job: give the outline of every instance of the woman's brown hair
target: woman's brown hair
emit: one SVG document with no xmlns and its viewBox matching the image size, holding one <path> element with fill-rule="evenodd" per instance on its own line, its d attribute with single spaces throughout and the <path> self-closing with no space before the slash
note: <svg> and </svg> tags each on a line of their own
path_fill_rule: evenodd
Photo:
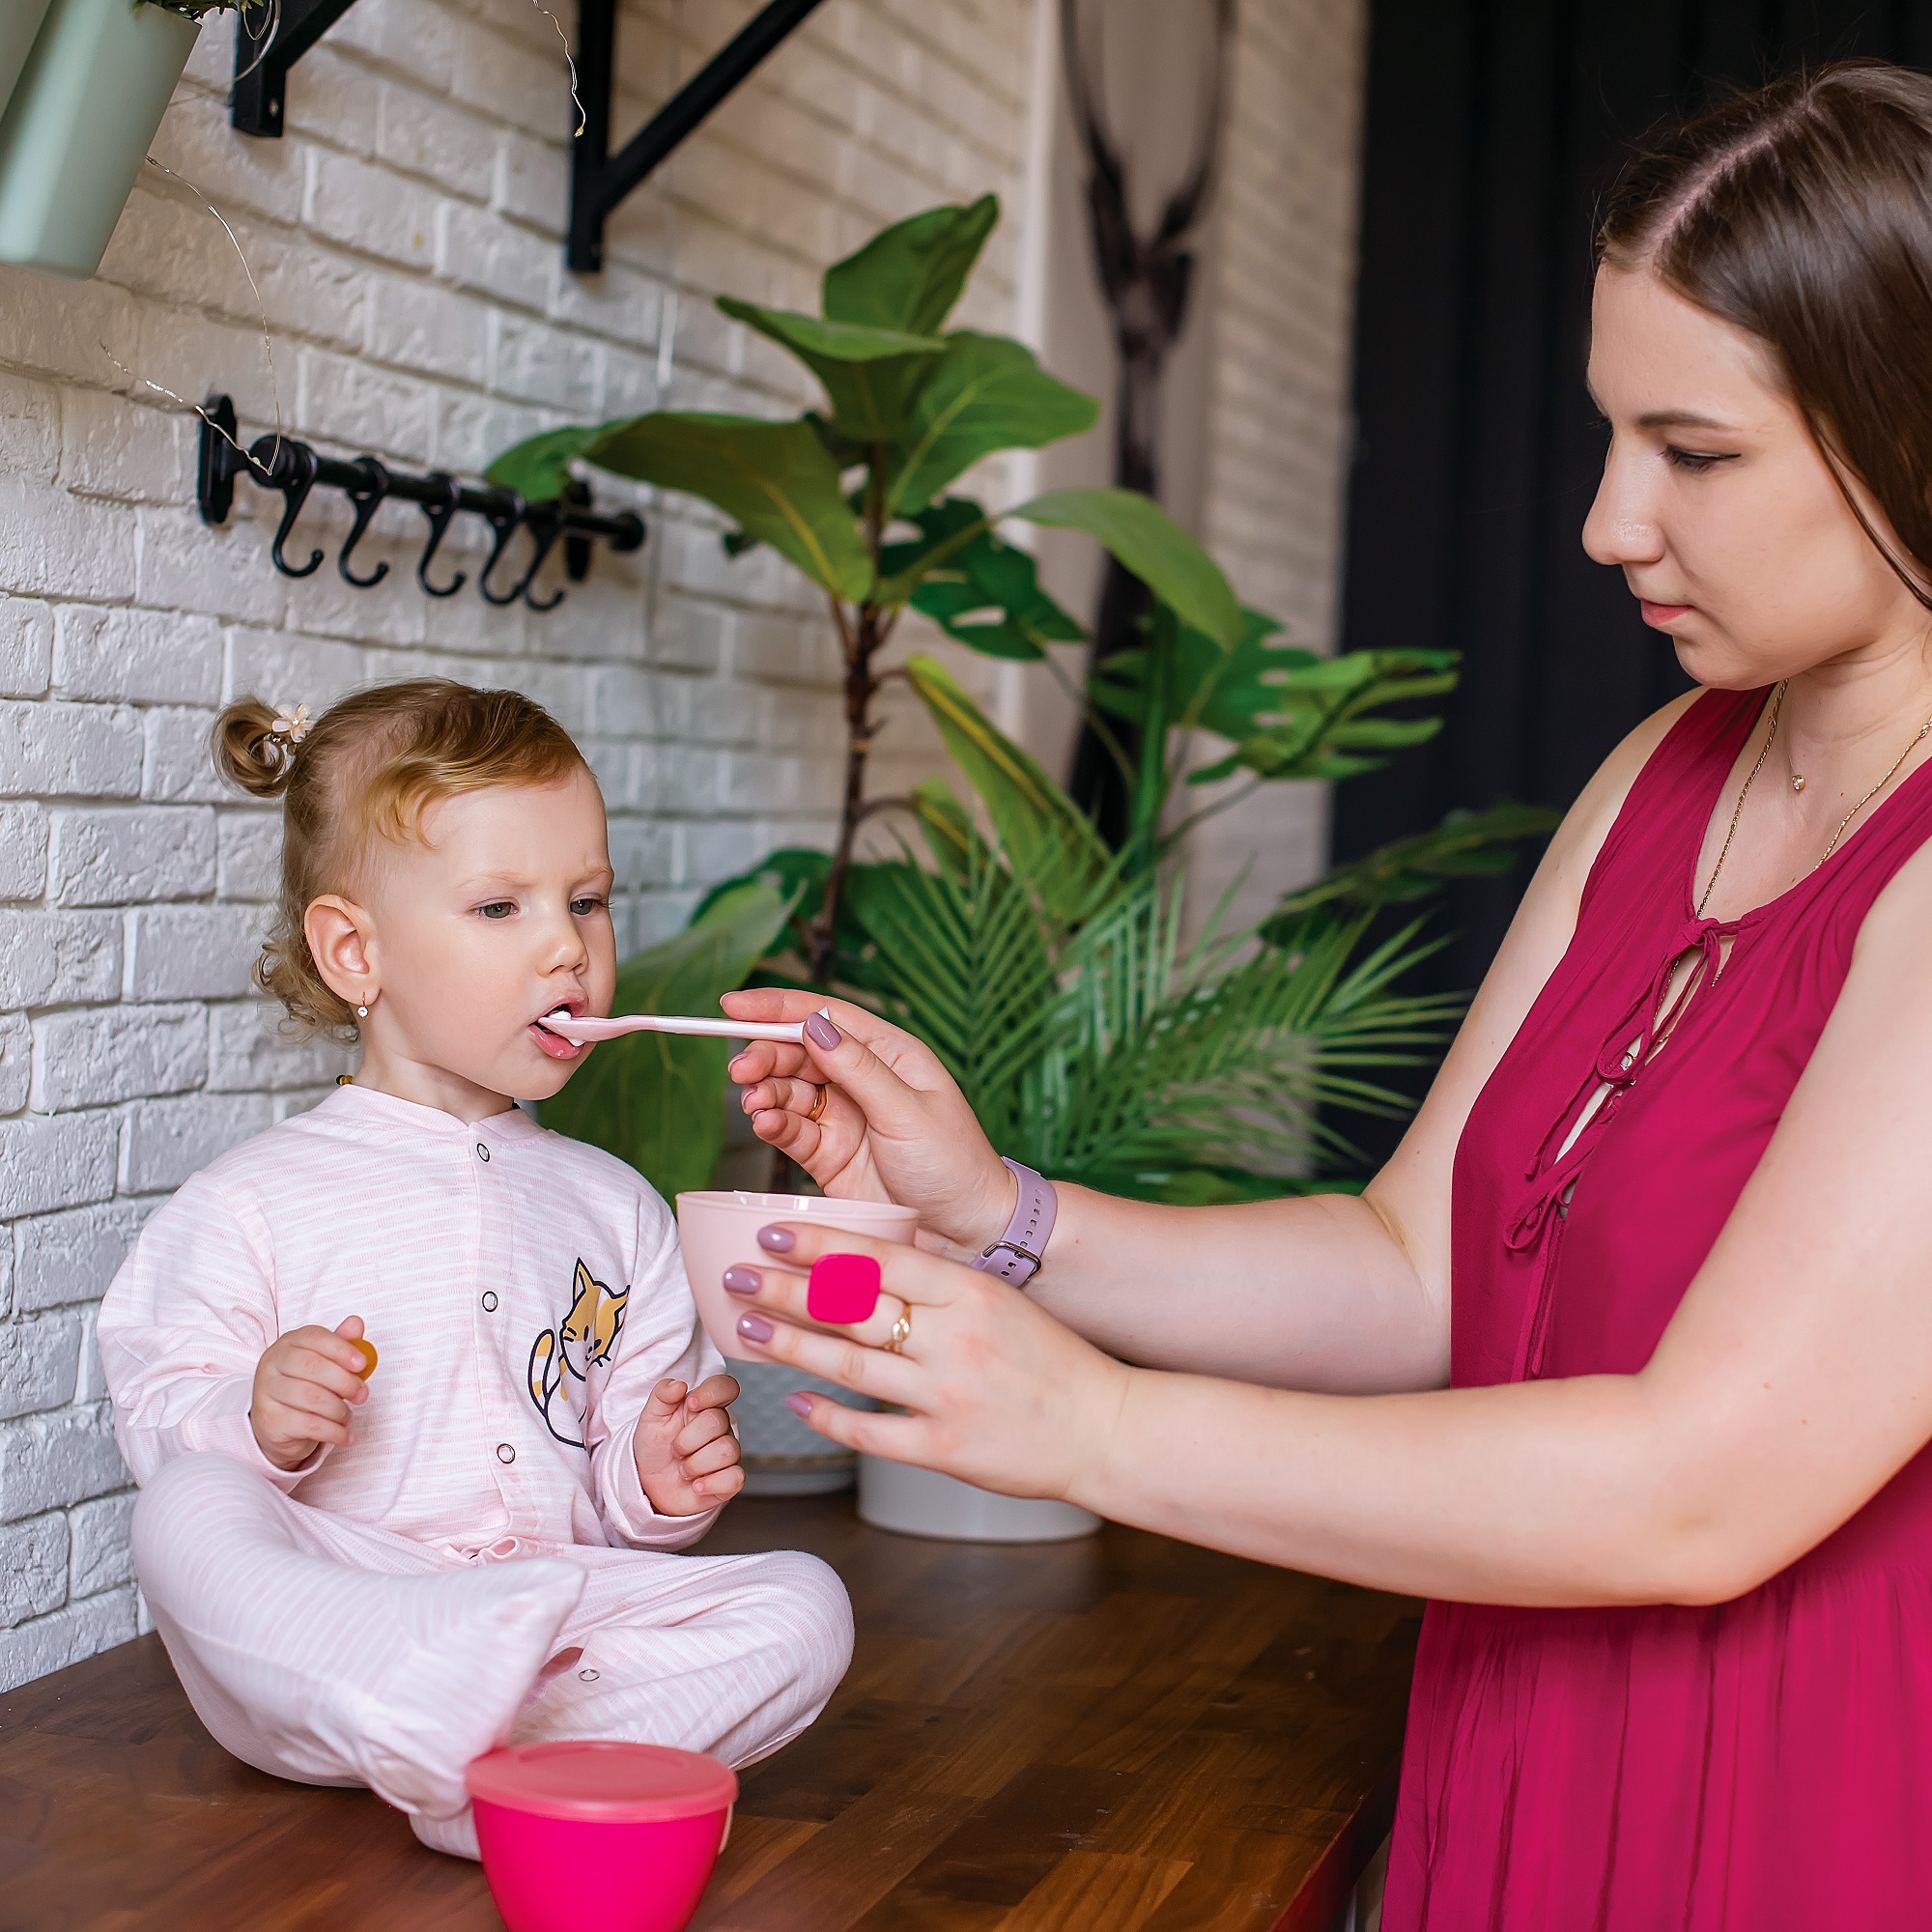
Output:
<svg viewBox="0 0 1932 1932">
<path fill-rule="evenodd" d="M 220 714 L 212 736 L 215 763 L 229 783 L 258 798 L 282 800 L 284 811 L 281 884 L 273 923 L 252 973 L 258 986 L 281 1002 L 298 1033 L 354 1038 L 355 1010 L 326 984 L 303 931 L 306 909 L 328 893 L 355 895 L 372 838 L 400 840 L 416 835 L 423 812 L 441 799 L 497 784 L 555 784 L 585 762 L 572 739 L 544 707 L 514 690 L 480 690 L 447 680 L 424 679 L 377 687 L 343 697 L 310 725 L 304 710 L 286 716 L 255 697 L 242 698 Z"/>
<path fill-rule="evenodd" d="M 1599 259 L 1618 268 L 1649 267 L 1669 288 L 1768 343 L 1854 513 L 1892 568 L 1922 604 L 1932 607 L 1932 77 L 1879 62 L 1842 62 L 1730 99 L 1650 139 L 1628 164 L 1609 200 L 1599 237 Z M 1847 485 L 1847 471 L 1862 483 L 1896 535 L 1895 546 L 1875 529 Z"/>
</svg>

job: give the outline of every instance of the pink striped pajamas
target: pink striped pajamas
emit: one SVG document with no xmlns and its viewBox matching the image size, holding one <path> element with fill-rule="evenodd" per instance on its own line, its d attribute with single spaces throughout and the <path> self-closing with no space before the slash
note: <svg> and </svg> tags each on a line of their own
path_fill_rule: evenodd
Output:
<svg viewBox="0 0 1932 1932">
<path fill-rule="evenodd" d="M 367 1783 L 408 1811 L 426 1843 L 474 1854 L 460 1776 L 469 1758 L 508 1737 L 626 1737 L 706 1749 L 739 1765 L 774 1750 L 815 1718 L 850 1660 L 850 1606 L 834 1573 L 803 1553 L 678 1558 L 715 1517 L 659 1518 L 641 1492 L 631 1434 L 653 1386 L 668 1375 L 696 1382 L 723 1365 L 696 1323 L 669 1210 L 634 1170 L 510 1112 L 475 1124 L 373 1091 L 348 1086 L 199 1173 L 153 1217 L 103 1301 L 98 1331 L 123 1453 L 142 1489 L 133 1540 L 147 1602 L 199 1714 L 230 1750 L 269 1771 L 315 1783 Z M 328 1327 L 357 1314 L 381 1357 L 350 1443 L 283 1472 L 262 1456 L 247 1419 L 257 1360 L 277 1335 L 309 1322 Z"/>
</svg>

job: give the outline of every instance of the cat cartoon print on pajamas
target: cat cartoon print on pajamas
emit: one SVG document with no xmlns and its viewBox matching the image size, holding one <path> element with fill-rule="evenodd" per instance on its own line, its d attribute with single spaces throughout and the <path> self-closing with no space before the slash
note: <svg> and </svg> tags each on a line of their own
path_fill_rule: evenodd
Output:
<svg viewBox="0 0 1932 1932">
<path fill-rule="evenodd" d="M 553 1437 L 569 1446 L 584 1447 L 582 1416 L 584 1386 L 589 1370 L 611 1364 L 623 1323 L 629 1290 L 614 1292 L 594 1278 L 581 1257 L 576 1261 L 569 1310 L 557 1323 L 538 1334 L 531 1348 L 527 1376 L 529 1392 Z"/>
</svg>

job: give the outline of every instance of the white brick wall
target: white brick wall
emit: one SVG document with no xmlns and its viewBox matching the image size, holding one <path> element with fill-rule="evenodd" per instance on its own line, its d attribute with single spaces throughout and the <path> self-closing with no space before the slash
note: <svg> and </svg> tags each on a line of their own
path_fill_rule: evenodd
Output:
<svg viewBox="0 0 1932 1932">
<path fill-rule="evenodd" d="M 226 1147 L 318 1098 L 342 1063 L 330 1048 L 291 1048 L 248 990 L 247 970 L 275 871 L 275 814 L 221 794 L 205 756 L 214 709 L 242 691 L 319 707 L 356 683 L 431 672 L 520 686 L 551 705 L 586 747 L 611 804 L 620 940 L 635 945 L 677 924 L 702 887 L 781 841 L 825 840 L 833 830 L 842 741 L 834 652 L 818 598 L 768 554 L 729 565 L 702 510 L 649 505 L 651 543 L 630 559 L 598 554 L 591 580 L 550 615 L 423 597 L 410 581 L 422 522 L 406 504 L 383 510 L 360 559 L 392 561 L 382 587 L 354 591 L 332 569 L 291 582 L 269 567 L 270 500 L 242 484 L 228 526 L 205 529 L 191 504 L 192 420 L 157 392 L 231 391 L 249 434 L 273 421 L 273 390 L 251 285 L 221 229 L 185 189 L 149 171 L 94 282 L 78 285 L 0 269 L 0 1672 L 1 1689 L 133 1634 L 140 1612 L 126 1555 L 127 1479 L 114 1451 L 91 1332 L 93 1305 L 154 1202 Z M 836 0 L 821 11 L 610 223 L 605 274 L 574 279 L 560 265 L 570 116 L 555 28 L 528 0 L 362 0 L 292 73 L 285 140 L 250 142 L 226 124 L 232 26 L 209 26 L 153 151 L 215 203 L 238 234 L 267 312 L 285 427 L 330 451 L 472 473 L 500 447 L 554 421 L 658 406 L 788 411 L 810 393 L 789 358 L 711 308 L 719 290 L 809 308 L 824 264 L 914 209 L 996 189 L 1009 209 L 961 319 L 1010 328 L 1032 96 L 1059 76 L 1036 67 L 1035 0 Z M 1246 8 L 1232 200 L 1257 228 L 1227 270 L 1234 367 L 1218 384 L 1210 532 L 1245 591 L 1324 626 L 1332 558 L 1359 0 L 1254 0 Z M 750 15 L 754 0 L 632 0 L 620 26 L 619 139 Z M 901 716 L 890 733 L 877 788 L 896 788 L 931 763 L 923 719 Z M 1285 483 L 1302 526 L 1287 561 L 1249 497 Z M 334 550 L 348 520 L 332 494 L 296 533 Z M 474 521 L 463 520 L 440 566 L 478 571 Z M 1099 367 L 1059 373 L 1102 391 L 1112 377 Z M 1305 454 L 1269 447 L 1308 429 Z"/>
<path fill-rule="evenodd" d="M 626 946 L 679 923 L 698 889 L 782 839 L 824 839 L 832 826 L 841 731 L 818 602 L 771 559 L 727 565 L 708 516 L 669 505 L 639 556 L 606 556 L 552 615 L 423 598 L 410 579 L 421 519 L 406 504 L 383 511 L 363 560 L 391 559 L 390 581 L 364 593 L 325 571 L 296 583 L 269 567 L 269 500 L 242 484 L 227 528 L 203 528 L 191 503 L 192 421 L 155 390 L 233 392 L 248 435 L 273 421 L 272 390 L 253 294 L 222 229 L 185 190 L 150 170 L 95 282 L 76 285 L 0 269 L 0 1689 L 134 1634 L 138 1609 L 126 1551 L 127 1480 L 113 1447 L 92 1339 L 92 1307 L 154 1201 L 225 1148 L 318 1097 L 343 1063 L 330 1048 L 291 1048 L 248 990 L 247 970 L 275 871 L 275 816 L 219 792 L 206 752 L 214 709 L 242 691 L 319 706 L 355 683 L 433 671 L 523 687 L 548 702 L 586 746 L 609 793 Z M 1033 0 L 840 0 L 823 10 L 611 223 L 607 273 L 573 279 L 560 265 L 569 107 L 556 31 L 528 0 L 363 0 L 292 74 L 286 139 L 255 143 L 226 125 L 232 26 L 210 25 L 153 151 L 232 222 L 263 295 L 286 426 L 328 450 L 472 472 L 499 447 L 553 421 L 670 403 L 779 412 L 807 394 L 787 360 L 710 308 L 720 289 L 810 307 L 823 265 L 899 214 L 991 188 L 1019 206 Z M 752 13 L 751 0 L 642 0 L 621 21 L 619 138 Z M 997 239 L 968 312 L 991 327 L 1009 324 L 1014 236 Z M 324 509 L 303 522 L 332 553 L 346 520 Z M 441 568 L 480 566 L 464 519 Z"/>
</svg>

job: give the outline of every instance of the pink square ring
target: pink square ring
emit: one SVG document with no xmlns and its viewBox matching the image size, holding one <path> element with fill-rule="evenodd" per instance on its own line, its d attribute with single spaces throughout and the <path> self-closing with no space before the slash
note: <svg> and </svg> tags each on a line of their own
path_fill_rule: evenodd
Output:
<svg viewBox="0 0 1932 1932">
<path fill-rule="evenodd" d="M 824 1255 L 812 1264 L 808 1282 L 808 1312 L 812 1320 L 830 1325 L 852 1325 L 864 1322 L 874 1313 L 881 1290 L 881 1267 L 873 1257 L 856 1254 L 837 1253 Z"/>
</svg>

